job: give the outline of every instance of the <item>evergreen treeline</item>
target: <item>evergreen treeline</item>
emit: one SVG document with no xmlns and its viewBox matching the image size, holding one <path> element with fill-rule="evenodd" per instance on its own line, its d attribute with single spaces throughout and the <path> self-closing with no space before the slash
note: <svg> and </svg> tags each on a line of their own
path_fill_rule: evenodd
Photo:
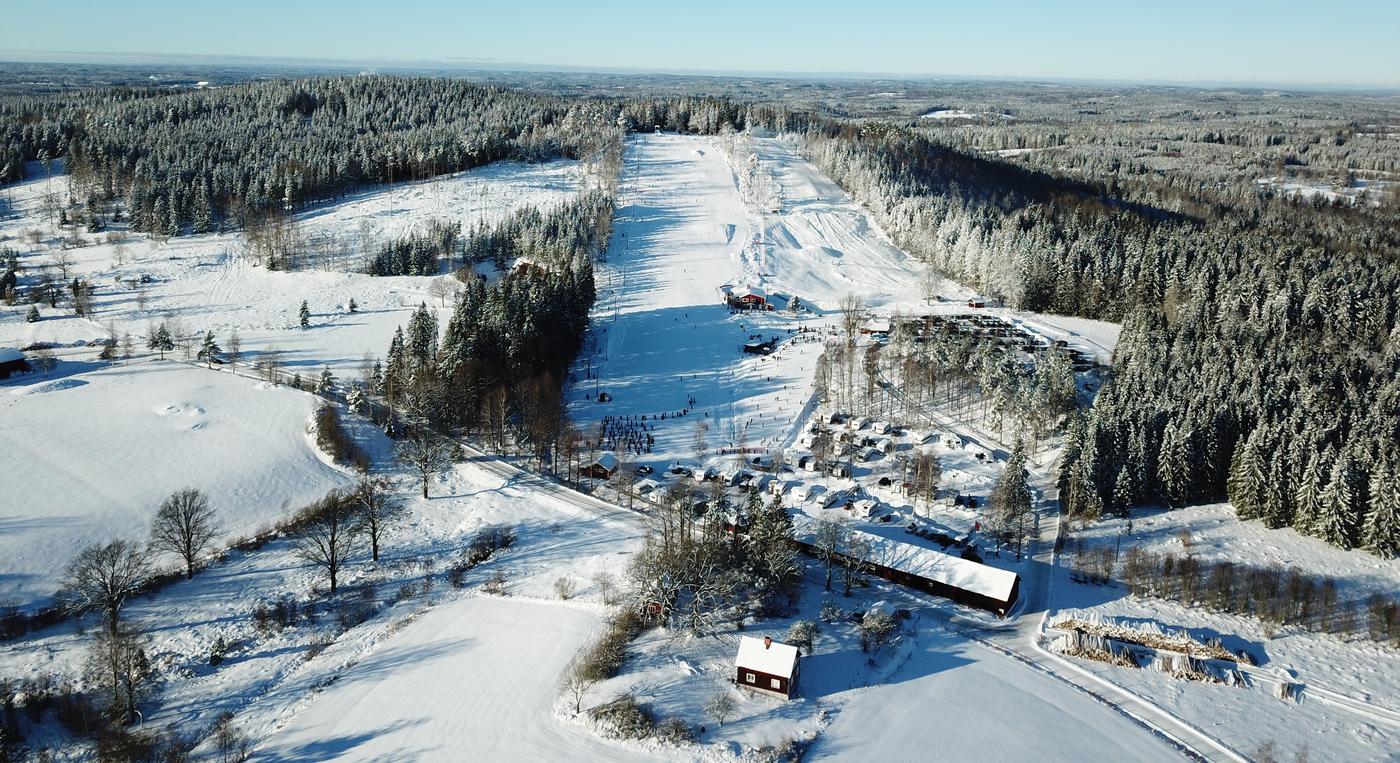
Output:
<svg viewBox="0 0 1400 763">
<path fill-rule="evenodd" d="M 182 229 L 211 230 L 231 218 L 240 223 L 249 214 L 338 197 L 361 185 L 431 177 L 509 158 L 526 160 L 586 156 L 617 137 L 616 110 L 594 101 L 531 94 L 453 80 L 367 76 L 250 83 L 209 90 L 108 89 L 30 98 L 13 97 L 0 103 L 0 182 L 23 178 L 23 160 L 65 157 L 67 172 L 90 194 L 109 199 L 125 196 L 133 229 L 177 233 Z"/>
<path fill-rule="evenodd" d="M 1327 206 L 1260 195 L 1239 199 L 1197 188 L 1194 203 L 1167 210 L 1114 196 L 1112 185 L 1065 178 L 957 151 L 911 131 L 869 125 L 830 127 L 809 140 L 809 155 L 872 211 L 897 241 L 944 273 L 984 289 L 1014 307 L 1124 321 L 1112 383 L 1105 385 L 1092 409 L 1072 426 L 1062 482 L 1068 512 L 1086 517 L 1158 500 L 1173 506 L 1229 496 L 1242 517 L 1295 528 L 1343 547 L 1363 546 L 1386 556 L 1400 551 L 1400 498 L 1396 475 L 1400 444 L 1400 211 L 1392 207 Z"/>
<path fill-rule="evenodd" d="M 437 320 L 424 305 L 415 312 L 406 331 L 397 332 L 389 348 L 379 387 L 389 405 L 438 426 L 484 430 L 500 446 L 509 422 L 521 442 L 528 442 L 541 460 L 551 454 L 565 427 L 560 388 L 566 372 L 581 346 L 594 298 L 593 261 L 604 252 L 611 230 L 613 199 L 602 192 L 589 192 L 547 213 L 522 209 L 488 234 L 506 258 L 521 264 L 490 285 L 466 267 L 458 275 L 465 282 L 439 344 Z"/>
<path fill-rule="evenodd" d="M 406 275 L 424 276 L 437 275 L 439 268 L 439 259 L 452 252 L 460 236 L 460 223 L 431 220 L 425 233 L 416 233 L 384 245 L 368 266 L 367 271 L 370 275 L 381 276 Z"/>
</svg>

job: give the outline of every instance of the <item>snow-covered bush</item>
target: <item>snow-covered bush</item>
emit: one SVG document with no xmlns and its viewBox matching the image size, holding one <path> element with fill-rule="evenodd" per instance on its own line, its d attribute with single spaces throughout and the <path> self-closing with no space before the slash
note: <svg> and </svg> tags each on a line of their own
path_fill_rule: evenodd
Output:
<svg viewBox="0 0 1400 763">
<path fill-rule="evenodd" d="M 656 719 L 650 708 L 638 702 L 632 694 L 626 693 L 611 701 L 588 710 L 590 718 L 595 721 L 606 736 L 622 739 L 643 739 L 653 735 L 657 727 Z"/>
</svg>

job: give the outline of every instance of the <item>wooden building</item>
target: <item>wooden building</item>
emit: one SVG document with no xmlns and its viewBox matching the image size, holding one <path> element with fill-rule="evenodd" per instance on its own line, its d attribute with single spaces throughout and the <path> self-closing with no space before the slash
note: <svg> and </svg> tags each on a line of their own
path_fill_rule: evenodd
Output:
<svg viewBox="0 0 1400 763">
<path fill-rule="evenodd" d="M 740 640 L 735 662 L 736 684 L 750 690 L 788 700 L 795 694 L 799 673 L 800 655 L 796 646 L 776 642 L 767 636 L 760 639 L 743 635 Z"/>
<path fill-rule="evenodd" d="M 580 474 L 585 477 L 607 480 L 615 474 L 620 466 L 620 462 L 616 456 L 609 452 L 604 452 L 580 469 Z"/>
<path fill-rule="evenodd" d="M 1019 574 L 921 546 L 849 528 L 848 533 L 868 542 L 871 555 L 862 561 L 868 571 L 885 579 L 969 606 L 989 611 L 1004 618 L 1015 604 L 1019 596 Z M 797 516 L 794 521 L 794 533 L 799 550 L 811 554 L 816 554 L 815 522 L 807 516 Z"/>
<path fill-rule="evenodd" d="M 13 374 L 28 372 L 31 368 L 24 354 L 17 349 L 0 348 L 0 380 L 8 379 Z"/>
<path fill-rule="evenodd" d="M 740 287 L 729 292 L 727 298 L 728 305 L 737 309 L 754 310 L 770 310 L 768 296 L 765 291 L 757 287 Z"/>
</svg>

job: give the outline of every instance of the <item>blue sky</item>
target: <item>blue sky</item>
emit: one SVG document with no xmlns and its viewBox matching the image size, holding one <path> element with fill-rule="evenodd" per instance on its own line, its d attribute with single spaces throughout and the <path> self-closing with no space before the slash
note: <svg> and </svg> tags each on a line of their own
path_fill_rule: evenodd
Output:
<svg viewBox="0 0 1400 763">
<path fill-rule="evenodd" d="M 217 2 L 0 0 L 0 15 L 9 31 L 0 43 L 0 59 L 63 58 L 68 54 L 206 55 L 382 61 L 422 61 L 668 70 L 903 74 L 1201 82 L 1327 84 L 1400 86 L 1400 0 L 1227 0 L 1148 3 L 1126 0 L 949 2 L 893 0 L 700 0 L 696 2 L 596 0 L 393 1 L 249 0 Z"/>
</svg>

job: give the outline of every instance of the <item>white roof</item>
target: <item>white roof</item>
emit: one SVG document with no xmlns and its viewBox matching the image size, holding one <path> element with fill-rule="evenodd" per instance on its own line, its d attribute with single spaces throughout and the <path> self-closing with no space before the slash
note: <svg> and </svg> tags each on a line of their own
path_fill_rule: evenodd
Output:
<svg viewBox="0 0 1400 763">
<path fill-rule="evenodd" d="M 612 452 L 603 452 L 589 465 L 595 465 L 603 468 L 609 472 L 618 468 L 620 463 L 617 457 Z"/>
<path fill-rule="evenodd" d="M 758 287 L 750 286 L 745 286 L 734 290 L 732 293 L 735 299 L 747 296 L 755 296 L 761 298 L 766 299 L 766 294 L 764 290 Z"/>
<path fill-rule="evenodd" d="M 7 362 L 24 359 L 26 357 L 19 350 L 11 348 L 0 348 L 0 362 Z"/>
<path fill-rule="evenodd" d="M 750 669 L 776 676 L 788 678 L 792 678 L 799 655 L 797 647 L 773 641 L 766 649 L 763 639 L 743 636 L 740 640 L 735 662 L 736 667 Z"/>
<path fill-rule="evenodd" d="M 848 532 L 853 536 L 861 536 L 870 543 L 871 552 L 866 561 L 1002 601 L 1008 601 L 1018 578 L 1016 573 L 912 544 L 872 534 L 849 527 Z M 799 516 L 793 521 L 796 539 L 809 544 L 814 543 L 815 523 L 810 517 Z"/>
</svg>

